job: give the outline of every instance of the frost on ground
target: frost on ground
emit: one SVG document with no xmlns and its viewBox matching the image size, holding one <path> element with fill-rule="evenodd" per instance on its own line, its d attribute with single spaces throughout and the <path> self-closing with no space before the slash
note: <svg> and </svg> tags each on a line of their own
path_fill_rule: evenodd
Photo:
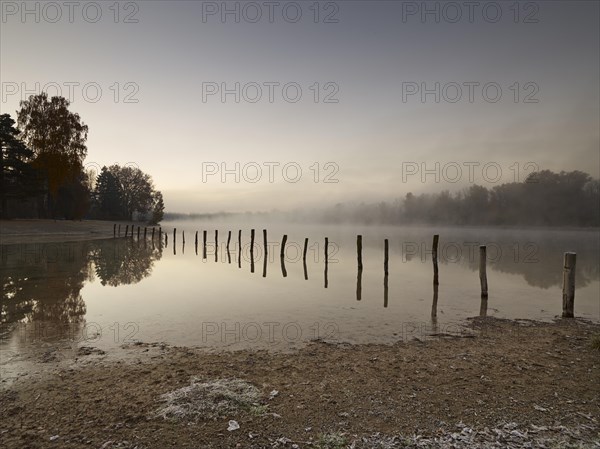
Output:
<svg viewBox="0 0 600 449">
<path fill-rule="evenodd" d="M 597 428 L 585 426 L 578 430 L 569 429 L 563 426 L 550 427 L 533 425 L 526 429 L 521 429 L 514 423 L 509 423 L 492 429 L 474 430 L 462 424 L 458 425 L 455 432 L 445 431 L 434 437 L 426 437 L 418 435 L 407 437 L 388 436 L 376 434 L 354 440 L 348 447 L 352 449 L 491 449 L 520 449 L 524 448 L 535 449 L 600 449 L 600 435 Z M 582 432 L 589 434 L 595 432 L 597 437 L 592 439 L 582 437 Z"/>
<path fill-rule="evenodd" d="M 239 379 L 220 379 L 203 382 L 198 378 L 192 378 L 190 385 L 178 389 L 161 395 L 160 400 L 164 405 L 155 412 L 155 417 L 161 417 L 165 419 L 188 420 L 192 421 L 198 419 L 215 418 L 232 414 L 241 410 L 251 410 L 259 405 L 261 397 L 260 391 L 251 384 Z"/>
</svg>

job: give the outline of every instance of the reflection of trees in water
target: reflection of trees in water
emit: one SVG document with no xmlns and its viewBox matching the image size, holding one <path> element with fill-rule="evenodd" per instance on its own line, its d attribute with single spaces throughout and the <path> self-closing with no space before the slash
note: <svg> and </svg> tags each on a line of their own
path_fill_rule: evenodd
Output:
<svg viewBox="0 0 600 449">
<path fill-rule="evenodd" d="M 155 261 L 161 258 L 162 254 L 161 247 L 155 248 L 154 245 L 149 245 L 144 242 L 139 242 L 132 239 L 117 239 L 104 242 L 96 247 L 92 252 L 92 259 L 94 262 L 96 275 L 100 278 L 102 285 L 117 286 L 123 284 L 134 284 L 139 282 L 144 278 L 150 275 Z"/>
<path fill-rule="evenodd" d="M 442 230 L 440 238 L 439 263 L 445 265 L 458 264 L 473 271 L 478 271 L 479 257 L 478 245 L 485 243 L 488 247 L 488 269 L 510 274 L 522 276 L 529 285 L 544 289 L 562 286 L 562 268 L 564 252 L 571 251 L 577 252 L 576 287 L 584 287 L 600 279 L 599 250 L 600 236 L 594 232 L 544 231 L 494 230 L 495 228 L 466 230 L 463 234 L 452 229 Z M 424 237 L 422 233 L 413 233 L 403 241 L 412 246 L 402 247 L 405 259 L 431 262 L 431 236 Z"/>
<path fill-rule="evenodd" d="M 99 277 L 103 285 L 115 285 L 136 283 L 150 274 L 154 261 L 161 257 L 161 250 L 127 239 L 115 239 L 100 241 L 11 245 L 2 246 L 0 262 L 1 269 L 0 280 L 3 292 L 0 302 L 0 323 L 33 322 L 48 322 L 60 324 L 82 324 L 87 309 L 80 292 L 86 281 L 92 281 L 95 275 Z"/>
<path fill-rule="evenodd" d="M 592 282 L 600 280 L 600 268 L 598 262 L 598 236 L 590 233 L 585 235 L 591 239 L 588 241 L 580 236 L 578 239 L 548 235 L 548 236 L 541 235 L 535 239 L 516 241 L 490 240 L 482 243 L 488 245 L 488 267 L 493 270 L 509 274 L 521 275 L 527 283 L 532 286 L 545 289 L 562 286 L 563 260 L 564 252 L 573 251 L 577 253 L 576 281 L 577 287 L 584 287 Z M 461 265 L 466 266 L 473 271 L 478 271 L 478 254 L 474 257 L 464 257 L 460 259 Z M 500 254 L 496 249 L 500 248 Z"/>
</svg>

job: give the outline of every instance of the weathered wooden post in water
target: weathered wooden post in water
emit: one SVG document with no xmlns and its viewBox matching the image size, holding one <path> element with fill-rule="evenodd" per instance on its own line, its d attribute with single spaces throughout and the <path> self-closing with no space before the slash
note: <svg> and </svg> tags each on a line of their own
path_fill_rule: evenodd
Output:
<svg viewBox="0 0 600 449">
<path fill-rule="evenodd" d="M 145 227 L 144 230 L 144 240 L 148 239 L 147 238 L 147 227 Z"/>
<path fill-rule="evenodd" d="M 254 273 L 254 247 L 255 233 L 255 229 L 251 229 L 251 236 L 250 249 L 251 269 L 251 273 Z"/>
<path fill-rule="evenodd" d="M 439 285 L 439 281 L 438 258 L 438 252 L 439 234 L 438 236 L 437 234 L 433 236 L 432 257 L 434 273 L 433 284 L 435 285 Z"/>
<path fill-rule="evenodd" d="M 152 234 L 151 238 L 154 243 L 155 233 L 155 229 L 156 228 L 152 227 Z"/>
<path fill-rule="evenodd" d="M 358 269 L 361 270 L 363 269 L 362 256 L 362 235 L 357 235 L 357 255 Z"/>
<path fill-rule="evenodd" d="M 126 225 L 125 236 L 126 237 L 127 237 L 129 230 L 129 225 Z"/>
<path fill-rule="evenodd" d="M 328 288 L 328 247 L 329 241 L 327 237 L 325 237 L 324 255 L 325 259 L 324 281 L 324 288 Z"/>
<path fill-rule="evenodd" d="M 218 230 L 215 230 L 215 262 L 218 262 Z"/>
<path fill-rule="evenodd" d="M 203 259 L 206 259 L 207 257 L 207 246 L 206 248 L 207 242 L 207 231 L 205 230 L 203 230 Z"/>
<path fill-rule="evenodd" d="M 479 272 L 480 281 L 481 285 L 481 298 L 488 298 L 488 289 L 486 268 L 487 260 L 486 249 L 486 245 L 481 245 L 480 248 Z"/>
<path fill-rule="evenodd" d="M 575 285 L 576 253 L 572 252 L 567 252 L 564 254 L 563 277 L 563 309 L 562 318 L 574 318 L 574 309 Z"/>
<path fill-rule="evenodd" d="M 285 247 L 287 240 L 288 236 L 286 235 L 284 235 L 282 241 L 280 253 L 280 257 L 283 258 L 285 257 Z"/>
<path fill-rule="evenodd" d="M 117 225 L 116 222 L 113 226 L 113 238 L 117 237 L 116 236 L 116 229 Z"/>
<path fill-rule="evenodd" d="M 173 243 L 175 246 L 176 242 L 176 228 L 174 228 L 173 231 Z"/>
<path fill-rule="evenodd" d="M 389 272 L 388 268 L 389 254 L 389 243 L 387 238 L 384 241 L 384 308 L 387 308 L 388 304 L 388 291 L 389 293 L 388 284 Z"/>
<path fill-rule="evenodd" d="M 306 258 L 308 247 L 308 238 L 305 238 L 304 242 L 303 255 L 303 262 L 304 274 L 305 280 L 308 280 L 308 273 L 307 269 Z"/>
<path fill-rule="evenodd" d="M 268 247 L 267 234 L 267 230 L 265 229 L 263 229 L 263 238 L 264 256 L 266 260 L 268 253 Z"/>
<path fill-rule="evenodd" d="M 121 230 L 121 226 L 119 223 L 118 228 L 118 236 L 120 237 Z"/>
<path fill-rule="evenodd" d="M 158 236 L 159 242 L 162 242 L 162 227 L 159 227 Z"/>
<path fill-rule="evenodd" d="M 242 234 L 242 230 L 239 230 L 238 233 L 238 268 L 241 268 L 241 264 L 242 246 L 242 239 L 241 241 Z"/>
<path fill-rule="evenodd" d="M 228 263 L 231 264 L 231 258 L 230 249 L 231 234 L 232 234 L 230 230 L 228 232 L 228 236 L 227 241 L 226 248 L 228 260 Z"/>
<path fill-rule="evenodd" d="M 140 226 L 138 226 L 137 229 L 137 238 L 139 242 L 140 236 Z"/>
<path fill-rule="evenodd" d="M 185 231 L 182 231 L 182 243 L 185 247 Z"/>
<path fill-rule="evenodd" d="M 195 245 L 197 249 L 198 243 L 198 231 L 196 231 L 195 234 Z"/>
</svg>

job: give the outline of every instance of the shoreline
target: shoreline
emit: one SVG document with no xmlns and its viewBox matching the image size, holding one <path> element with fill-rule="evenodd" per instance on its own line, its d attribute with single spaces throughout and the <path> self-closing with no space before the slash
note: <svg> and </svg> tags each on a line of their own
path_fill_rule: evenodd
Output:
<svg viewBox="0 0 600 449">
<path fill-rule="evenodd" d="M 15 219 L 13 220 L 0 220 L 0 245 L 11 244 L 63 242 L 68 241 L 80 241 L 113 238 L 113 224 L 121 225 L 122 236 L 127 225 L 136 226 L 153 228 L 142 222 L 118 221 L 90 220 L 73 221 L 69 220 L 35 219 Z"/>
<path fill-rule="evenodd" d="M 214 352 L 159 343 L 137 343 L 121 346 L 124 358 L 117 358 L 89 346 L 79 346 L 69 357 L 45 348 L 37 363 L 46 367 L 44 376 L 27 376 L 0 390 L 0 409 L 4 418 L 1 429 L 6 447 L 55 447 L 76 448 L 83 446 L 113 448 L 293 447 L 306 448 L 378 447 L 384 448 L 448 447 L 450 439 L 440 446 L 405 446 L 402 439 L 421 434 L 422 438 L 465 438 L 465 448 L 486 447 L 481 443 L 468 443 L 468 437 L 495 438 L 492 428 L 506 433 L 505 438 L 515 438 L 514 446 L 501 439 L 502 447 L 523 447 L 528 438 L 546 438 L 555 443 L 564 438 L 583 447 L 595 448 L 600 440 L 600 352 L 591 342 L 600 336 L 600 325 L 580 320 L 560 320 L 550 323 L 476 318 L 469 323 L 478 334 L 473 338 L 451 337 L 386 345 L 351 345 L 314 342 L 291 353 L 272 353 L 262 350 L 247 350 Z M 260 397 L 251 409 L 230 410 L 220 416 L 168 419 L 156 417 L 162 395 L 190 386 L 195 377 L 207 383 L 236 378 L 256 388 Z M 227 431 L 230 419 L 239 424 L 240 430 Z M 324 444 L 328 438 L 342 443 L 336 446 Z"/>
</svg>

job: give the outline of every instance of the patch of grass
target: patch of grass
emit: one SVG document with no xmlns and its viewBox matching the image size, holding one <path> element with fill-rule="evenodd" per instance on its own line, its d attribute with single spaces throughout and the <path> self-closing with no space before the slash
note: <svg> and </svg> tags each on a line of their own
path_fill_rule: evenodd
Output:
<svg viewBox="0 0 600 449">
<path fill-rule="evenodd" d="M 268 409 L 268 405 L 253 405 L 250 409 L 250 413 L 255 416 L 262 416 L 266 414 Z"/>
<path fill-rule="evenodd" d="M 320 434 L 316 443 L 316 448 L 321 449 L 342 449 L 346 447 L 348 443 L 346 439 L 342 433 L 336 433 Z"/>
<path fill-rule="evenodd" d="M 591 348 L 595 350 L 600 351 L 600 334 L 595 334 L 597 335 L 592 336 L 590 344 Z"/>
<path fill-rule="evenodd" d="M 241 411 L 251 411 L 255 408 L 260 408 L 259 402 L 261 398 L 260 392 L 255 386 L 239 379 L 219 379 L 203 382 L 197 378 L 192 378 L 190 385 L 161 395 L 160 400 L 164 405 L 155 412 L 155 416 L 166 419 L 183 420 L 189 420 L 206 419 L 229 416 Z"/>
</svg>

